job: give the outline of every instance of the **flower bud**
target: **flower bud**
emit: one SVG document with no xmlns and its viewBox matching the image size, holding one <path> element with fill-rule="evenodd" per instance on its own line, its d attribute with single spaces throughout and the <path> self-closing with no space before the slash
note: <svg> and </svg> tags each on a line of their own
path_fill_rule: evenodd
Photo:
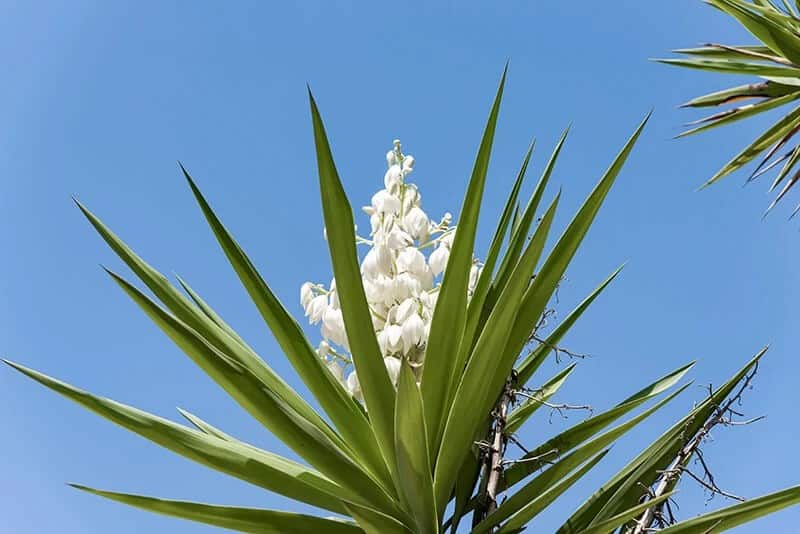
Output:
<svg viewBox="0 0 800 534">
<path fill-rule="evenodd" d="M 404 173 L 407 174 L 413 171 L 413 168 L 415 163 L 415 159 L 412 155 L 408 155 L 403 158 L 402 164 Z"/>
</svg>

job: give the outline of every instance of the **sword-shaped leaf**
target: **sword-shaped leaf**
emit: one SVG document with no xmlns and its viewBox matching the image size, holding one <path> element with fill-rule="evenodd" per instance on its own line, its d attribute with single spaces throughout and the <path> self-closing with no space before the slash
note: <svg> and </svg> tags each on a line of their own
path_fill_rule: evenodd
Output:
<svg viewBox="0 0 800 534">
<path fill-rule="evenodd" d="M 435 466 L 434 487 L 437 505 L 442 508 L 449 498 L 460 468 L 466 458 L 475 437 L 489 413 L 483 406 L 493 403 L 499 394 L 502 386 L 494 388 L 491 378 L 497 373 L 497 368 L 507 367 L 506 378 L 513 365 L 513 360 L 509 363 L 500 360 L 512 324 L 519 308 L 519 302 L 530 280 L 538 254 L 538 243 L 531 241 L 522 256 L 485 325 L 458 385 L 446 422 L 441 446 Z M 552 217 L 554 209 L 548 215 Z"/>
<path fill-rule="evenodd" d="M 120 426 L 178 454 L 211 468 L 287 497 L 338 513 L 347 513 L 340 499 L 353 499 L 365 502 L 316 471 L 274 454 L 256 449 L 240 442 L 231 442 L 214 437 L 106 398 L 96 396 L 16 363 L 4 361 L 9 365 L 32 379 Z"/>
<path fill-rule="evenodd" d="M 557 534 L 569 534 L 578 532 L 591 524 L 595 524 L 638 502 L 642 494 L 642 487 L 649 487 L 659 475 L 659 471 L 665 468 L 676 455 L 687 439 L 690 439 L 705 422 L 714 409 L 730 394 L 733 389 L 766 352 L 766 347 L 753 357 L 738 373 L 663 434 L 603 485 L 603 489 L 591 496 L 567 521 L 559 530 Z"/>
<path fill-rule="evenodd" d="M 425 425 L 421 394 L 414 374 L 409 364 L 404 360 L 401 364 L 398 381 L 397 402 L 395 413 L 395 433 L 399 480 L 402 496 L 407 507 L 415 519 L 420 534 L 438 534 L 438 521 L 434 499 L 431 464 L 427 447 L 428 440 Z"/>
<path fill-rule="evenodd" d="M 426 350 L 426 360 L 421 383 L 421 389 L 424 402 L 426 427 L 429 434 L 429 452 L 434 459 L 439 451 L 445 420 L 449 411 L 448 401 L 456 385 L 450 380 L 461 373 L 454 372 L 457 359 L 452 356 L 457 353 L 465 329 L 467 313 L 467 297 L 469 274 L 473 259 L 473 252 L 477 226 L 496 125 L 506 77 L 507 65 L 502 75 L 480 144 L 471 176 L 462 204 L 457 228 L 432 319 Z"/>
<path fill-rule="evenodd" d="M 631 136 L 566 229 L 545 262 L 525 292 L 507 342 L 501 361 L 505 362 L 509 361 L 513 362 L 523 349 L 531 333 L 536 327 L 547 304 L 558 285 L 567 267 L 587 232 L 628 156 L 649 118 L 649 112 Z M 493 388 L 499 387 L 508 375 L 509 370 L 500 365 L 493 374 Z"/>
<path fill-rule="evenodd" d="M 770 494 L 756 498 L 690 519 L 682 521 L 659 531 L 664 534 L 692 534 L 700 532 L 722 532 L 736 527 L 764 516 L 794 505 L 800 504 L 800 485 Z"/>
<path fill-rule="evenodd" d="M 558 373 L 539 388 L 517 408 L 511 413 L 506 422 L 505 431 L 510 434 L 514 433 L 550 398 L 560 389 L 577 364 L 573 363 Z"/>
<path fill-rule="evenodd" d="M 268 384 L 295 410 L 314 425 L 330 439 L 346 449 L 344 443 L 335 431 L 281 378 L 256 354 L 246 345 L 241 343 L 227 333 L 191 302 L 160 273 L 148 264 L 140 257 L 90 211 L 76 200 L 76 203 L 92 225 L 111 248 L 145 284 L 162 303 L 184 324 L 195 332 L 218 351 L 249 370 L 262 381 Z"/>
<path fill-rule="evenodd" d="M 283 511 L 215 505 L 192 502 L 162 499 L 146 496 L 100 490 L 76 484 L 69 484 L 74 488 L 118 502 L 151 512 L 202 523 L 231 530 L 256 534 L 306 534 L 310 532 L 321 532 L 333 534 L 360 534 L 364 531 L 353 523 L 334 518 L 328 519 L 314 516 Z"/>
<path fill-rule="evenodd" d="M 517 532 L 578 481 L 600 461 L 608 453 L 609 449 L 605 449 L 593 457 L 573 473 L 536 496 L 516 513 L 498 530 L 496 534 L 505 534 Z M 487 531 L 479 525 L 473 530 L 472 534 L 478 534 Z M 487 520 L 494 519 L 491 514 Z"/>
<path fill-rule="evenodd" d="M 613 532 L 618 528 L 637 516 L 647 508 L 647 502 L 633 507 L 626 510 L 604 521 L 580 531 L 580 534 L 609 534 Z M 661 503 L 672 497 L 675 492 L 670 492 L 651 500 L 653 505 Z"/>
<path fill-rule="evenodd" d="M 355 454 L 358 461 L 379 479 L 384 487 L 394 490 L 387 467 L 382 457 L 368 420 L 356 402 L 329 371 L 308 341 L 299 325 L 274 294 L 245 253 L 220 221 L 188 173 L 183 169 L 184 174 L 197 201 L 207 221 L 225 254 L 257 308 L 292 365 Z"/>
<path fill-rule="evenodd" d="M 483 267 L 468 307 L 465 329 L 458 351 L 458 359 L 453 368 L 453 373 L 460 373 L 474 345 L 479 331 L 485 303 L 490 290 L 497 260 L 514 213 L 514 206 L 518 204 L 517 200 L 534 147 L 532 142 L 525 155 L 523 162 L 506 203 L 490 245 Z"/>
<path fill-rule="evenodd" d="M 539 469 L 549 458 L 541 456 L 546 454 L 550 451 L 556 451 L 562 455 L 599 433 L 603 429 L 627 413 L 633 410 L 645 402 L 662 393 L 677 383 L 688 371 L 695 364 L 692 362 L 660 378 L 627 398 L 609 410 L 589 418 L 571 427 L 533 449 L 521 458 L 522 462 L 517 463 L 508 468 L 505 473 L 506 483 L 510 486 Z M 529 461 L 540 456 L 542 461 Z"/>
<path fill-rule="evenodd" d="M 387 372 L 372 325 L 372 321 L 363 286 L 356 248 L 354 225 L 352 210 L 337 172 L 322 120 L 314 98 L 309 89 L 309 97 L 317 158 L 320 191 L 327 238 L 334 275 L 340 300 L 347 338 L 373 431 L 384 460 L 390 471 L 396 475 L 396 458 L 394 444 L 395 390 Z"/>
<path fill-rule="evenodd" d="M 600 294 L 615 278 L 621 271 L 624 266 L 620 266 L 605 280 L 596 288 L 558 325 L 539 346 L 518 365 L 517 370 L 517 378 L 518 384 L 522 385 L 526 384 L 536 371 L 546 355 L 550 353 L 558 344 L 568 331 L 592 303 Z"/>
<path fill-rule="evenodd" d="M 274 385 L 262 381 L 255 375 L 217 350 L 194 331 L 179 320 L 166 312 L 141 292 L 116 274 L 108 272 L 132 299 L 183 351 L 217 382 L 246 410 L 296 453 L 339 484 L 350 489 L 375 506 L 393 508 L 391 499 L 383 488 L 349 458 L 340 445 L 332 441 L 314 425 L 301 416 L 275 392 Z"/>
</svg>

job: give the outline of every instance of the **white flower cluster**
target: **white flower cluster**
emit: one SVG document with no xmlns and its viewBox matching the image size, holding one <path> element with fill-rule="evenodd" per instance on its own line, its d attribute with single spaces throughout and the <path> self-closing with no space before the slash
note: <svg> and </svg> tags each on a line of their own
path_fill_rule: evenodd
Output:
<svg viewBox="0 0 800 534">
<path fill-rule="evenodd" d="M 402 357 L 418 370 L 424 365 L 425 350 L 440 285 L 439 276 L 446 268 L 455 231 L 450 213 L 446 213 L 438 223 L 431 222 L 421 207 L 421 196 L 416 185 L 405 181 L 414 168 L 414 157 L 402 154 L 400 142 L 395 139 L 394 148 L 386 154 L 388 168 L 384 177 L 384 187 L 372 196 L 371 205 L 362 209 L 370 217 L 371 229 L 370 239 L 356 236 L 357 242 L 371 247 L 361 263 L 362 280 L 377 338 L 390 379 L 396 383 Z M 322 340 L 317 350 L 329 369 L 357 399 L 362 400 L 360 385 L 348 353 L 349 347 L 335 282 L 333 279 L 329 288 L 308 281 L 301 286 L 301 303 L 311 324 L 321 323 Z M 481 266 L 474 261 L 470 274 L 469 291 L 471 295 L 478 278 Z M 427 249 L 434 249 L 428 258 L 423 253 Z"/>
</svg>

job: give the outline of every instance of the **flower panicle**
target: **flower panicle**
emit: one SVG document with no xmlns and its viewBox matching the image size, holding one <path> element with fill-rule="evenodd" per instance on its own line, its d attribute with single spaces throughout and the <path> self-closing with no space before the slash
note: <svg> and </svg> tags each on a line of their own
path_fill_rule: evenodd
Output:
<svg viewBox="0 0 800 534">
<path fill-rule="evenodd" d="M 370 220 L 370 238 L 354 236 L 355 242 L 370 246 L 361 263 L 362 281 L 370 311 L 373 325 L 389 376 L 396 383 L 402 358 L 408 361 L 414 369 L 420 370 L 424 364 L 427 341 L 442 275 L 446 269 L 456 229 L 452 224 L 452 215 L 448 212 L 437 222 L 432 221 L 422 207 L 422 197 L 416 184 L 406 181 L 414 169 L 415 157 L 403 153 L 400 141 L 395 139 L 392 149 L 386 153 L 387 169 L 384 175 L 384 187 L 374 194 L 369 205 L 361 208 Z M 349 346 L 334 278 L 328 288 L 306 281 L 300 288 L 300 301 L 311 324 L 320 324 L 322 339 L 317 351 L 335 377 L 340 380 L 354 397 L 361 400 L 361 387 L 348 355 Z M 470 274 L 469 295 L 473 292 L 481 267 L 476 261 Z"/>
</svg>

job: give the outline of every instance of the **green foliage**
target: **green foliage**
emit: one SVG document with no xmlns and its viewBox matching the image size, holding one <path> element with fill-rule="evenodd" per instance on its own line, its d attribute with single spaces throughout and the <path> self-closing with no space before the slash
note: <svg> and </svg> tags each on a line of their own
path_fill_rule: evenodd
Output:
<svg viewBox="0 0 800 534">
<path fill-rule="evenodd" d="M 700 108 L 734 104 L 729 108 L 689 123 L 690 128 L 677 136 L 682 137 L 702 132 L 757 115 L 776 108 L 794 104 L 800 97 L 800 17 L 796 7 L 785 1 L 779 4 L 772 0 L 707 0 L 707 3 L 733 18 L 762 44 L 753 46 L 734 46 L 712 43 L 701 47 L 674 50 L 685 57 L 677 59 L 659 59 L 663 63 L 719 73 L 759 77 L 758 81 L 733 87 L 694 98 L 682 106 Z M 750 144 L 739 152 L 710 178 L 703 187 L 710 185 L 759 158 L 759 162 L 749 175 L 748 183 L 774 169 L 779 168 L 770 186 L 770 193 L 781 187 L 767 209 L 768 213 L 800 179 L 800 169 L 797 165 L 800 155 L 800 146 L 795 137 L 800 129 L 800 107 L 794 106 Z M 792 217 L 800 210 L 799 206 L 793 211 Z"/>
<path fill-rule="evenodd" d="M 228 260 L 281 348 L 324 412 L 316 413 L 183 279 L 178 281 L 188 297 L 141 258 L 83 205 L 78 205 L 100 235 L 160 302 L 156 302 L 116 273 L 108 273 L 155 324 L 240 405 L 309 465 L 300 464 L 240 441 L 189 412 L 180 411 L 192 426 L 185 426 L 91 394 L 16 363 L 6 362 L 19 372 L 122 427 L 201 464 L 289 498 L 343 516 L 327 518 L 278 511 L 202 504 L 75 487 L 130 506 L 244 532 L 279 533 L 321 532 L 414 533 L 435 534 L 456 529 L 462 516 L 478 506 L 479 455 L 473 443 L 486 437 L 493 408 L 507 387 L 525 388 L 553 348 L 620 271 L 615 271 L 527 355 L 522 355 L 556 289 L 647 122 L 647 117 L 635 130 L 549 252 L 543 255 L 558 204 L 558 194 L 537 222 L 534 218 L 567 133 L 560 139 L 526 208 L 521 213 L 518 199 L 533 148 L 527 151 L 496 229 L 485 267 L 470 301 L 466 295 L 481 202 L 505 80 L 505 71 L 488 119 L 464 201 L 448 267 L 435 311 L 421 383 L 408 362 L 402 362 L 396 389 L 387 372 L 371 325 L 355 247 L 352 211 L 337 171 L 320 114 L 310 96 L 322 204 L 330 251 L 347 334 L 364 395 L 364 407 L 353 399 L 322 363 L 300 328 L 206 201 L 193 179 L 183 170 L 193 194 Z M 688 385 L 677 386 L 693 364 L 688 364 L 657 380 L 612 407 L 544 441 L 506 469 L 497 489 L 508 498 L 475 525 L 473 532 L 518 532 L 594 468 L 618 439 L 684 391 Z M 669 498 L 671 490 L 648 500 L 644 489 L 693 435 L 761 357 L 762 353 L 595 492 L 566 522 L 560 532 L 611 532 Z M 696 532 L 727 528 L 800 501 L 800 490 L 792 489 L 676 524 L 669 531 Z M 568 379 L 576 365 L 570 365 L 548 380 L 507 416 L 506 437 L 519 429 Z M 610 430 L 612 423 L 666 392 L 666 397 Z"/>
</svg>

